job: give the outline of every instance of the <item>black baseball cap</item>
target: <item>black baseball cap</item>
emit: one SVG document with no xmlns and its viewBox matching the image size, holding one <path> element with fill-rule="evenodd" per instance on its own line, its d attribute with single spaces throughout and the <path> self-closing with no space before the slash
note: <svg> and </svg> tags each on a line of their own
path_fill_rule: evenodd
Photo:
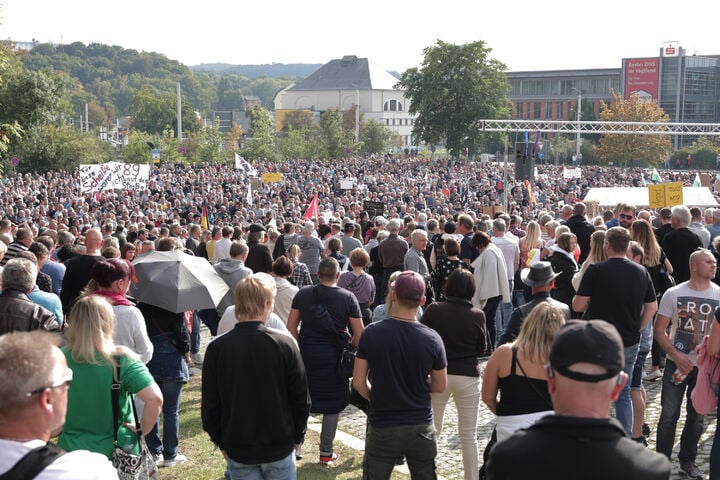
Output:
<svg viewBox="0 0 720 480">
<path fill-rule="evenodd" d="M 549 362 L 553 370 L 570 379 L 585 382 L 597 382 L 618 376 L 624 365 L 624 349 L 622 340 L 616 328 L 611 324 L 602 320 L 570 320 L 557 333 L 553 342 L 549 357 Z M 571 366 L 578 363 L 588 363 L 607 368 L 607 372 L 600 374 L 587 374 L 569 369 Z"/>
</svg>

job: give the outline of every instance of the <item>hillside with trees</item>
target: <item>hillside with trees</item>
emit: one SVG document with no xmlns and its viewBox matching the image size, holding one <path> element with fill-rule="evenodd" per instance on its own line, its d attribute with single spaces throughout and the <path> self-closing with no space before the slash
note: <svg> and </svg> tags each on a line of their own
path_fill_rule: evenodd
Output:
<svg viewBox="0 0 720 480">
<path fill-rule="evenodd" d="M 127 115 L 134 96 L 139 91 L 146 90 L 161 94 L 175 94 L 177 81 L 181 83 L 182 93 L 194 110 L 206 115 L 213 111 L 238 111 L 244 109 L 242 96 L 257 96 L 266 108 L 272 109 L 274 96 L 279 90 L 296 81 L 297 77 L 284 76 L 274 77 L 260 74 L 256 68 L 252 76 L 246 76 L 230 68 L 222 74 L 197 68 L 192 69 L 159 53 L 144 52 L 96 43 L 85 45 L 79 41 L 65 45 L 40 44 L 20 56 L 22 63 L 26 69 L 34 72 L 51 71 L 63 76 L 70 90 L 71 102 L 77 118 L 83 113 L 85 102 L 91 106 L 90 123 L 105 124 L 112 122 L 116 117 Z"/>
</svg>

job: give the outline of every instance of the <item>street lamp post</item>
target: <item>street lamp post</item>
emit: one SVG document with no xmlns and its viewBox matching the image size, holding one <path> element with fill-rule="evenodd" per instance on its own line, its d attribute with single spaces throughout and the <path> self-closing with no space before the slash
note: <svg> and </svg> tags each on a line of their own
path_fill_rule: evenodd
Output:
<svg viewBox="0 0 720 480">
<path fill-rule="evenodd" d="M 579 123 L 576 127 L 576 161 L 580 164 L 581 156 L 580 150 L 581 142 L 579 124 L 581 120 L 581 91 L 577 89 L 573 88 L 572 90 L 578 93 L 578 99 L 576 109 L 576 121 Z"/>
</svg>

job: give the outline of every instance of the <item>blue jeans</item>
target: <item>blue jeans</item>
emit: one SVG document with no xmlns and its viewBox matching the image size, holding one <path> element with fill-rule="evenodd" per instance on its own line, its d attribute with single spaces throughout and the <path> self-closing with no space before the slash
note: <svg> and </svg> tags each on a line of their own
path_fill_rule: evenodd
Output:
<svg viewBox="0 0 720 480">
<path fill-rule="evenodd" d="M 427 425 L 414 425 L 378 428 L 368 427 L 366 434 L 365 453 L 363 461 L 363 480 L 380 480 L 389 479 L 398 458 L 405 457 L 413 480 L 436 480 L 435 458 L 437 453 L 435 430 L 433 424 Z"/>
<path fill-rule="evenodd" d="M 183 381 L 178 381 L 156 380 L 157 383 L 163 395 L 162 418 L 163 416 L 163 430 L 162 441 L 160 440 L 159 431 L 159 420 L 153 427 L 150 433 L 146 437 L 146 442 L 150 451 L 156 454 L 162 453 L 165 459 L 174 459 L 178 452 L 179 430 L 179 409 L 181 392 L 183 385 Z"/>
<path fill-rule="evenodd" d="M 261 464 L 244 464 L 237 462 L 227 457 L 227 473 L 226 478 L 233 480 L 296 480 L 296 468 L 293 449 L 288 456 L 280 460 L 273 462 Z"/>
<path fill-rule="evenodd" d="M 499 339 L 504 333 L 506 327 L 508 323 L 513 310 L 513 303 L 501 303 L 496 312 L 495 319 L 496 339 Z"/>
<path fill-rule="evenodd" d="M 633 410 L 630 394 L 630 382 L 638 353 L 639 348 L 639 344 L 635 344 L 624 348 L 625 361 L 623 371 L 628 375 L 628 379 L 618 398 L 615 402 L 615 409 L 616 417 L 623 427 L 628 435 L 632 436 Z"/>
<path fill-rule="evenodd" d="M 680 449 L 677 457 L 681 463 L 694 461 L 697 455 L 697 447 L 703 428 L 703 416 L 696 412 L 690 399 L 691 392 L 694 388 L 697 377 L 697 367 L 693 369 L 682 383 L 676 385 L 672 383 L 672 375 L 677 368 L 674 362 L 668 357 L 663 375 L 661 397 L 661 413 L 657 428 L 657 435 L 656 450 L 670 458 L 674 443 L 676 428 L 680 413 L 684 394 L 686 398 L 686 417 L 680 439 Z"/>
</svg>

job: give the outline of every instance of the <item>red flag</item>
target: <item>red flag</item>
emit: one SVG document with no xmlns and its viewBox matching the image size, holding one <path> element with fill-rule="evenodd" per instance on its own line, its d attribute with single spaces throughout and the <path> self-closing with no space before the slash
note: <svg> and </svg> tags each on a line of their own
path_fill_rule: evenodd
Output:
<svg viewBox="0 0 720 480">
<path fill-rule="evenodd" d="M 309 205 L 307 210 L 303 217 L 303 222 L 309 221 L 313 218 L 318 218 L 318 194 L 316 193 L 313 198 Z"/>
<path fill-rule="evenodd" d="M 208 230 L 208 223 L 207 210 L 205 205 L 203 205 L 202 209 L 201 224 L 201 228 L 204 230 Z"/>
</svg>

